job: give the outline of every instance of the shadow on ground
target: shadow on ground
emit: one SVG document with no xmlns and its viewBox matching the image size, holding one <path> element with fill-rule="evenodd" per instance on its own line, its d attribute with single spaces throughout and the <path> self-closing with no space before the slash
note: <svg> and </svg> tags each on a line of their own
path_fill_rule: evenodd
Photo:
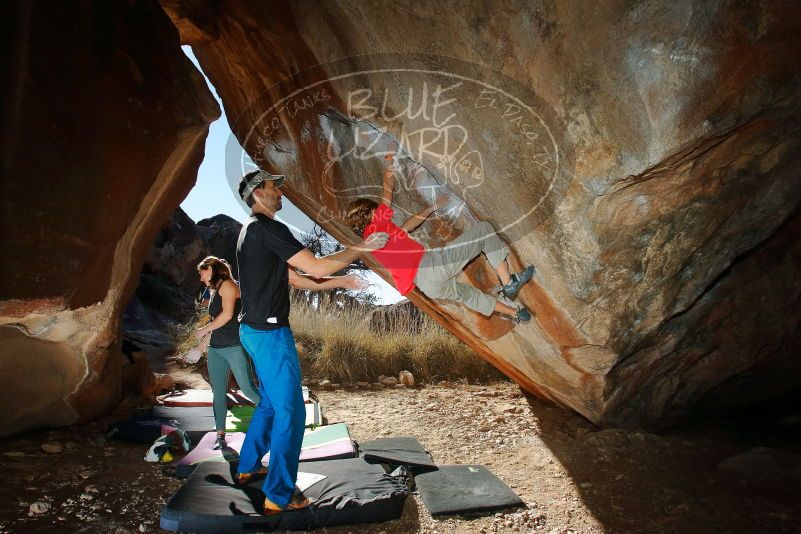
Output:
<svg viewBox="0 0 801 534">
<path fill-rule="evenodd" d="M 581 500 L 608 532 L 801 532 L 801 472 L 798 453 L 801 449 L 801 391 L 780 399 L 747 409 L 698 418 L 692 422 L 660 434 L 628 429 L 600 429 L 579 416 L 556 408 L 529 396 L 527 401 L 541 428 L 540 436 L 525 438 L 535 444 L 540 439 L 562 464 L 575 485 Z M 750 456 L 728 461 L 723 469 L 721 462 L 757 447 L 770 447 L 769 454 L 780 460 L 781 468 Z"/>
</svg>

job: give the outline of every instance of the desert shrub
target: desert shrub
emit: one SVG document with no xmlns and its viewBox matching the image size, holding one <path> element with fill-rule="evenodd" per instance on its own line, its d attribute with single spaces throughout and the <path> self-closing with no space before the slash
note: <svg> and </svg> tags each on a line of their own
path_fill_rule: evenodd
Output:
<svg viewBox="0 0 801 534">
<path fill-rule="evenodd" d="M 336 382 L 374 381 L 379 375 L 396 376 L 400 370 L 410 370 L 420 380 L 464 379 L 482 382 L 502 380 L 504 376 L 467 346 L 428 317 L 411 314 L 405 320 L 402 313 L 393 317 L 391 330 L 387 330 L 385 321 L 376 329 L 371 307 L 341 307 L 334 303 L 311 304 L 306 300 L 297 300 L 293 302 L 290 320 L 297 341 L 301 347 L 301 364 L 306 376 L 329 379 Z"/>
</svg>

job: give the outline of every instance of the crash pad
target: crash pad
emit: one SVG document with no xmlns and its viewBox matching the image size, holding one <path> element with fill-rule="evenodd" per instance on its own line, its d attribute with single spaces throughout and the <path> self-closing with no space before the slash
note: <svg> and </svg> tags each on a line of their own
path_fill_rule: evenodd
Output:
<svg viewBox="0 0 801 534">
<path fill-rule="evenodd" d="M 226 423 L 226 432 L 246 432 L 252 418 L 255 406 L 235 406 L 229 408 Z M 305 427 L 313 427 L 321 425 L 323 421 L 321 410 L 319 402 L 313 401 L 305 403 L 306 415 Z"/>
<path fill-rule="evenodd" d="M 181 427 L 175 419 L 155 417 L 150 410 L 146 412 L 122 421 L 110 423 L 106 425 L 106 435 L 111 439 L 129 442 L 148 444 L 148 445 L 160 437 L 173 431 Z"/>
<path fill-rule="evenodd" d="M 300 462 L 311 461 L 331 460 L 342 458 L 352 458 L 356 456 L 356 450 L 355 445 L 351 439 L 347 425 L 341 423 L 325 426 L 305 430 L 300 456 Z M 216 436 L 216 432 L 209 432 L 203 437 L 192 451 L 176 463 L 176 477 L 185 479 L 199 463 L 212 461 L 218 462 L 237 461 L 246 434 L 238 432 L 226 434 L 226 440 L 228 447 L 218 450 L 213 449 Z M 261 460 L 264 465 L 268 465 L 269 453 Z"/>
<path fill-rule="evenodd" d="M 209 389 L 188 389 L 184 390 L 179 390 L 157 397 L 158 403 L 165 406 L 184 407 L 209 407 L 213 405 L 213 392 Z M 242 405 L 253 405 L 253 401 L 246 396 L 241 390 L 227 391 L 227 407 Z M 303 386 L 303 392 L 304 402 L 311 402 L 310 397 L 309 387 Z"/>
<path fill-rule="evenodd" d="M 525 505 L 518 495 L 485 467 L 480 465 L 438 465 L 438 469 L 415 475 L 416 487 L 426 507 L 432 515 L 444 515 L 491 511 Z"/>
<path fill-rule="evenodd" d="M 166 406 L 183 407 L 211 407 L 213 404 L 213 390 L 190 389 L 171 392 L 157 398 L 158 402 L 162 405 Z M 254 403 L 244 395 L 240 389 L 236 391 L 228 391 L 226 395 L 227 401 L 227 406 L 250 405 Z"/>
<path fill-rule="evenodd" d="M 242 487 L 234 483 L 232 475 L 237 465 L 224 462 L 207 462 L 199 464 L 184 484 L 168 501 L 161 512 L 160 527 L 165 530 L 187 532 L 228 532 L 235 533 L 282 529 L 291 530 L 304 530 L 334 526 L 386 521 L 399 518 L 409 491 L 405 477 L 388 475 L 380 466 L 371 464 L 359 458 L 302 463 L 298 479 L 319 476 L 325 477 L 303 490 L 312 503 L 309 507 L 271 516 L 262 515 L 264 494 L 260 490 L 263 480 L 253 480 Z"/>
<path fill-rule="evenodd" d="M 393 438 L 384 438 L 358 443 L 359 455 L 368 461 L 386 463 L 392 465 L 404 465 L 415 469 L 435 469 L 436 465 L 431 456 L 423 447 L 418 440 L 412 437 L 397 437 Z"/>
<path fill-rule="evenodd" d="M 152 412 L 154 416 L 176 420 L 184 431 L 193 432 L 207 432 L 215 429 L 213 411 L 211 406 L 203 407 L 186 407 L 157 405 L 153 407 Z"/>
</svg>

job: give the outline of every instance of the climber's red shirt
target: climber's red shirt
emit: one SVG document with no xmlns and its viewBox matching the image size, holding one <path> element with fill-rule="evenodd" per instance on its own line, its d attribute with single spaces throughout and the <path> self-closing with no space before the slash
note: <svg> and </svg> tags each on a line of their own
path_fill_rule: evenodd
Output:
<svg viewBox="0 0 801 534">
<path fill-rule="evenodd" d="M 404 296 L 414 288 L 414 281 L 424 250 L 423 246 L 409 236 L 407 232 L 393 223 L 392 218 L 395 210 L 381 203 L 376 209 L 369 225 L 365 228 L 363 236 L 365 238 L 374 232 L 385 232 L 390 236 L 387 244 L 382 248 L 371 253 L 375 259 L 383 265 L 391 274 L 395 282 L 396 289 Z"/>
</svg>

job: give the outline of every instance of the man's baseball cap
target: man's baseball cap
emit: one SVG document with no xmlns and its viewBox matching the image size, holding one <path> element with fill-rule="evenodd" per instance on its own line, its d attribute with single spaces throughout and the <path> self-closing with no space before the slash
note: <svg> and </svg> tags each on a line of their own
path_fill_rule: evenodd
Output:
<svg viewBox="0 0 801 534">
<path fill-rule="evenodd" d="M 266 181 L 273 181 L 276 187 L 280 187 L 284 183 L 285 177 L 284 175 L 275 175 L 263 170 L 261 170 L 252 176 L 248 181 L 242 191 L 241 197 L 243 201 L 246 201 L 251 195 L 253 191 Z"/>
</svg>

